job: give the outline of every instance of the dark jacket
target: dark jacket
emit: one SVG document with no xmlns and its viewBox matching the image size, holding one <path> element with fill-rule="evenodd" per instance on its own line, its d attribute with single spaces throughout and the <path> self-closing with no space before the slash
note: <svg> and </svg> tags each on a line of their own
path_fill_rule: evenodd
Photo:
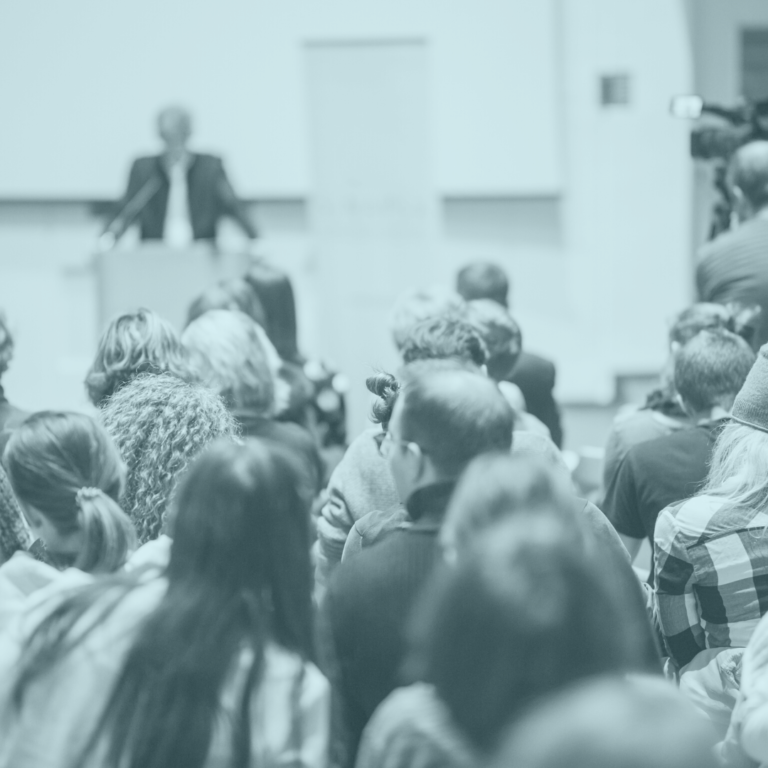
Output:
<svg viewBox="0 0 768 768">
<path fill-rule="evenodd" d="M 558 447 L 562 447 L 563 436 L 559 410 L 554 398 L 553 390 L 555 385 L 555 367 L 553 363 L 541 357 L 524 351 L 520 356 L 508 380 L 518 386 L 522 392 L 525 399 L 528 412 L 538 418 L 549 428 L 552 440 Z"/>
<path fill-rule="evenodd" d="M 195 240 L 215 240 L 219 219 L 227 214 L 237 221 L 250 238 L 258 236 L 242 205 L 237 198 L 224 170 L 221 158 L 204 154 L 192 154 L 187 174 L 190 220 Z M 170 185 L 168 175 L 161 156 L 136 158 L 131 168 L 127 190 L 117 209 L 117 213 L 105 230 L 119 238 L 134 221 L 139 223 L 141 239 L 162 239 Z"/>
<path fill-rule="evenodd" d="M 350 750 L 346 761 L 353 760 L 362 731 L 373 712 L 389 693 L 405 681 L 399 675 L 406 651 L 406 628 L 414 602 L 441 558 L 438 540 L 440 526 L 454 487 L 454 483 L 441 483 L 417 490 L 406 503 L 411 520 L 390 531 L 375 544 L 344 560 L 334 571 L 323 605 L 324 643 L 332 658 L 330 673 L 337 701 L 339 718 L 344 722 Z"/>
</svg>

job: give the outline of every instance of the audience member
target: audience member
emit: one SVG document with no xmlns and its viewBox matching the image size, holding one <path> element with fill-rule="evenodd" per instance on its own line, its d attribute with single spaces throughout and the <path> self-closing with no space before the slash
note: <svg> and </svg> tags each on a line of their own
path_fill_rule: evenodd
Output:
<svg viewBox="0 0 768 768">
<path fill-rule="evenodd" d="M 517 362 L 507 379 L 521 390 L 525 400 L 527 411 L 536 417 L 549 429 L 551 437 L 558 447 L 562 446 L 563 437 L 559 410 L 554 398 L 555 376 L 555 368 L 552 362 L 523 349 L 519 355 Z M 467 301 L 482 299 L 488 299 L 508 307 L 509 281 L 506 274 L 498 265 L 482 262 L 475 262 L 464 267 L 457 274 L 456 285 L 458 293 Z"/>
<path fill-rule="evenodd" d="M 765 471 L 768 455 L 768 347 L 763 347 L 732 407 L 732 422 L 723 429 L 715 445 L 709 474 L 704 488 L 693 498 L 672 505 L 661 512 L 655 527 L 655 568 L 658 621 L 668 650 L 679 671 L 681 688 L 724 735 L 738 691 L 738 661 L 768 604 L 768 537 L 764 536 L 768 520 L 768 483 Z"/>
<path fill-rule="evenodd" d="M 318 536 L 316 580 L 320 597 L 330 574 L 341 558 L 350 532 L 357 520 L 374 510 L 389 513 L 401 507 L 391 474 L 379 451 L 394 404 L 399 384 L 392 375 L 381 373 L 368 378 L 368 389 L 379 398 L 374 406 L 373 421 L 382 426 L 368 429 L 354 440 L 331 476 L 327 489 L 328 497 L 318 520 Z M 456 296 L 448 295 L 448 310 L 442 302 L 431 303 L 432 293 L 417 293 L 413 305 L 404 300 L 394 314 L 404 323 L 396 326 L 402 354 L 406 363 L 420 360 L 457 359 L 475 366 L 484 365 L 486 358 L 485 346 L 477 331 L 455 308 Z M 412 316 L 439 306 L 439 314 L 412 321 Z M 437 292 L 437 297 L 444 298 L 445 294 Z"/>
<path fill-rule="evenodd" d="M 0 385 L 0 432 L 14 428 L 24 420 L 28 414 L 10 403 L 6 398 L 1 383 Z M 14 352 L 14 342 L 4 314 L 0 311 L 0 378 L 7 371 Z"/>
<path fill-rule="evenodd" d="M 706 478 L 715 441 L 727 418 L 736 396 L 743 385 L 755 359 L 750 346 L 740 337 L 724 329 L 703 330 L 685 344 L 674 356 L 674 388 L 691 424 L 657 438 L 631 446 L 621 461 L 606 491 L 603 509 L 617 529 L 633 560 L 645 538 L 653 542 L 656 519 L 661 510 L 673 503 L 694 495 L 700 488 Z"/>
<path fill-rule="evenodd" d="M 278 415 L 279 419 L 294 421 L 311 430 L 316 436 L 318 443 L 324 450 L 325 461 L 330 466 L 335 466 L 341 458 L 340 449 L 346 448 L 346 393 L 348 386 L 346 378 L 320 360 L 305 358 L 298 349 L 296 308 L 293 289 L 289 276 L 266 261 L 257 261 L 244 276 L 265 312 L 265 330 L 284 363 L 279 375 L 288 383 L 291 396 L 287 405 Z"/>
<path fill-rule="evenodd" d="M 680 403 L 674 384 L 674 358 L 681 348 L 702 330 L 724 328 L 732 331 L 732 317 L 728 310 L 720 305 L 701 303 L 687 308 L 677 315 L 671 325 L 668 336 L 669 355 L 661 374 L 661 385 L 648 394 L 644 406 L 629 408 L 618 414 L 614 421 L 606 443 L 603 482 L 605 490 L 610 488 L 627 451 L 633 446 L 690 426 L 694 424 Z"/>
<path fill-rule="evenodd" d="M 768 141 L 761 140 L 745 144 L 734 153 L 729 174 L 730 188 L 740 225 L 722 234 L 701 249 L 696 274 L 697 289 L 700 300 L 746 308 L 756 305 L 762 310 L 756 318 L 752 343 L 755 350 L 768 341 L 768 264 L 764 256 L 768 241 Z"/>
<path fill-rule="evenodd" d="M 58 580 L 60 570 L 74 568 L 87 573 L 111 573 L 121 568 L 137 545 L 134 526 L 118 504 L 124 481 L 125 469 L 116 446 L 104 429 L 89 416 L 63 412 L 40 412 L 30 416 L 13 434 L 5 450 L 4 458 L 12 488 L 33 537 L 41 540 L 51 564 L 41 562 L 25 551 L 18 551 L 0 567 L 0 620 L 10 617 L 28 595 Z"/>
<path fill-rule="evenodd" d="M 103 423 L 117 445 L 127 466 L 126 486 L 121 499 L 122 507 L 134 522 L 140 543 L 156 539 L 162 532 L 167 509 L 181 475 L 191 460 L 216 438 L 236 435 L 236 423 L 219 396 L 202 385 L 187 383 L 176 377 L 166 374 L 140 376 L 122 387 L 108 399 L 102 410 Z"/>
<path fill-rule="evenodd" d="M 6 562 L 18 551 L 26 551 L 32 545 L 32 538 L 12 489 L 5 470 L 0 462 L 0 565 Z"/>
<path fill-rule="evenodd" d="M 625 621 L 625 612 L 588 557 L 574 545 L 571 526 L 564 524 L 562 511 L 554 510 L 522 515 L 489 528 L 475 543 L 472 551 L 422 595 L 414 614 L 416 625 L 411 663 L 414 675 L 433 686 L 462 734 L 480 754 L 491 754 L 509 722 L 523 714 L 533 702 L 576 681 L 601 674 L 621 673 L 636 667 L 635 649 L 631 624 Z"/>
<path fill-rule="evenodd" d="M 189 380 L 191 376 L 184 349 L 176 332 L 170 324 L 150 310 L 140 309 L 136 312 L 123 315 L 112 321 L 100 339 L 96 356 L 86 376 L 85 385 L 91 402 L 98 407 L 102 407 L 110 396 L 125 384 L 141 374 L 171 374 L 183 380 Z"/>
<path fill-rule="evenodd" d="M 306 491 L 310 500 L 314 499 L 321 489 L 324 472 L 316 443 L 308 431 L 297 424 L 275 421 L 275 381 L 259 333 L 258 325 L 247 315 L 237 310 L 210 310 L 195 320 L 184 330 L 182 342 L 189 352 L 191 366 L 200 381 L 220 395 L 236 419 L 244 436 L 268 438 L 284 444 L 296 453 L 307 475 Z"/>
<path fill-rule="evenodd" d="M 577 684 L 560 694 L 547 699 L 517 720 L 488 768 L 718 768 L 713 750 L 713 735 L 691 705 L 666 682 L 649 678 L 630 678 L 607 677 Z"/>
<path fill-rule="evenodd" d="M 198 458 L 181 484 L 173 517 L 174 541 L 167 570 L 161 578 L 148 579 L 141 573 L 104 580 L 34 607 L 12 635 L 0 638 L 0 764 L 19 766 L 123 766 L 147 768 L 265 765 L 291 765 L 306 768 L 325 765 L 329 712 L 327 683 L 312 663 L 311 569 L 309 560 L 308 509 L 298 490 L 295 463 L 285 450 L 267 441 L 248 440 L 244 446 L 222 441 Z"/>
<path fill-rule="evenodd" d="M 515 430 L 534 432 L 552 438 L 549 429 L 536 417 L 526 411 L 525 399 L 519 387 L 508 380 L 520 356 L 522 349 L 522 337 L 519 328 L 505 307 L 489 299 L 478 299 L 469 302 L 467 306 L 468 320 L 478 331 L 487 349 L 487 358 L 486 367 L 489 377 L 495 381 L 515 413 Z"/>
<path fill-rule="evenodd" d="M 537 520 L 553 516 L 572 543 L 573 548 L 595 564 L 602 581 L 622 608 L 630 642 L 635 646 L 632 652 L 633 666 L 638 670 L 660 672 L 660 661 L 641 590 L 620 540 L 602 514 L 588 502 L 574 498 L 568 475 L 540 458 L 515 458 L 488 455 L 476 458 L 463 475 L 448 507 L 440 536 L 446 561 L 459 564 L 473 557 L 476 545 L 489 530 L 511 519 Z M 433 687 L 423 683 L 417 683 L 393 692 L 377 709 L 365 729 L 357 759 L 358 767 L 386 765 L 393 767 L 411 765 L 406 754 L 418 764 L 459 768 L 476 764 L 472 757 L 473 750 L 461 736 Z M 555 457 L 558 453 L 553 443 L 546 439 Z"/>
<path fill-rule="evenodd" d="M 210 287 L 194 300 L 188 309 L 186 325 L 190 324 L 199 317 L 210 310 L 224 309 L 241 311 L 250 317 L 263 328 L 266 322 L 266 315 L 261 302 L 249 283 L 243 278 L 225 279 Z"/>
<path fill-rule="evenodd" d="M 401 388 L 380 450 L 389 465 L 399 497 L 407 508 L 409 523 L 381 534 L 375 544 L 341 563 L 331 582 L 323 605 L 329 635 L 328 639 L 337 677 L 335 691 L 341 706 L 340 724 L 349 729 L 350 752 L 346 759 L 352 759 L 360 734 L 375 707 L 400 683 L 398 674 L 405 650 L 402 631 L 411 606 L 439 558 L 438 533 L 457 478 L 472 458 L 488 451 L 510 451 L 512 431 L 512 412 L 494 384 L 487 377 L 457 361 L 418 361 L 405 367 L 400 377 Z"/>
</svg>

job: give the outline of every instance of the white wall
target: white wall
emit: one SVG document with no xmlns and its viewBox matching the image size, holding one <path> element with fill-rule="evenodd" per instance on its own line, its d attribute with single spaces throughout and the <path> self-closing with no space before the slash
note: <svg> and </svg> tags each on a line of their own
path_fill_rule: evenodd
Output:
<svg viewBox="0 0 768 768">
<path fill-rule="evenodd" d="M 155 150 L 153 118 L 158 108 L 175 100 L 189 105 L 198 119 L 198 147 L 224 153 L 237 188 L 246 197 L 305 195 L 310 188 L 302 48 L 307 40 L 414 38 L 426 40 L 430 48 L 431 111 L 437 188 L 442 191 L 526 194 L 559 191 L 561 182 L 555 115 L 555 45 L 552 18 L 555 0 L 321 0 L 115 0 L 22 0 L 0 4 L 0 89 L 5 103 L 0 128 L 0 154 L 0 197 L 114 197 L 122 191 L 130 157 Z"/>
</svg>

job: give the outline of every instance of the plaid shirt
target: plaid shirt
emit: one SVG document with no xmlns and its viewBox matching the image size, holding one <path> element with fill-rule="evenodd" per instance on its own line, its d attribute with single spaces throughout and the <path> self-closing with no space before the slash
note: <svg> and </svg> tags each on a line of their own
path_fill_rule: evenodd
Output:
<svg viewBox="0 0 768 768">
<path fill-rule="evenodd" d="M 657 520 L 655 531 L 655 566 L 658 619 L 669 653 L 680 667 L 690 662 L 702 649 L 723 647 L 745 647 L 762 615 L 768 611 L 768 513 L 725 506 L 722 499 L 710 496 L 698 496 L 666 507 Z"/>
</svg>

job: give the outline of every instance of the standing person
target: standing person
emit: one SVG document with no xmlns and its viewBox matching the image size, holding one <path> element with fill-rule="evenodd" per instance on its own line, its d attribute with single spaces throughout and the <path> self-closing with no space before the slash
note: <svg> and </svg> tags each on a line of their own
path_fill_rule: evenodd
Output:
<svg viewBox="0 0 768 768">
<path fill-rule="evenodd" d="M 735 210 L 740 223 L 736 229 L 725 232 L 701 249 L 696 274 L 696 284 L 700 300 L 725 304 L 734 303 L 742 307 L 759 306 L 762 311 L 755 328 L 752 343 L 755 350 L 768 341 L 768 246 L 768 141 L 754 141 L 743 146 L 734 154 L 730 169 L 731 190 L 735 203 Z"/>
<path fill-rule="evenodd" d="M 443 360 L 413 362 L 402 370 L 400 390 L 380 449 L 387 462 L 399 496 L 408 513 L 408 524 L 384 532 L 373 544 L 341 562 L 332 578 L 323 605 L 331 659 L 336 665 L 335 693 L 340 704 L 339 733 L 348 730 L 347 760 L 353 759 L 361 732 L 374 709 L 398 684 L 398 674 L 405 650 L 403 631 L 410 608 L 440 557 L 438 534 L 458 476 L 474 457 L 486 452 L 509 451 L 512 439 L 512 411 L 491 379 L 457 361 Z"/>
<path fill-rule="evenodd" d="M 104 250 L 111 248 L 133 222 L 138 220 L 141 240 L 162 240 L 172 247 L 184 248 L 194 241 L 215 241 L 218 223 L 222 216 L 230 215 L 253 242 L 257 236 L 256 230 L 236 196 L 225 172 L 221 158 L 211 155 L 191 152 L 187 146 L 192 133 L 191 114 L 183 107 L 173 106 L 162 109 L 157 118 L 157 131 L 165 147 L 160 155 L 137 158 L 132 165 L 127 189 L 116 214 L 107 226 L 98 244 Z"/>
<path fill-rule="evenodd" d="M 13 632 L 0 637 L 0 763 L 1 768 L 100 768 L 107 765 L 125 768 L 236 768 L 289 765 L 299 768 L 325 768 L 329 712 L 327 683 L 314 665 L 307 505 L 298 490 L 294 459 L 269 441 L 249 440 L 243 445 L 222 441 L 199 457 L 182 483 L 172 516 L 173 544 L 167 569 L 158 579 L 141 572 L 104 579 L 31 608 Z"/>
<path fill-rule="evenodd" d="M 630 447 L 611 479 L 602 508 L 614 525 L 631 556 L 635 557 L 644 539 L 653 541 L 656 519 L 661 510 L 673 503 L 693 496 L 700 488 L 707 476 L 714 444 L 728 417 L 735 398 L 743 385 L 756 357 L 744 339 L 724 329 L 702 331 L 678 351 L 674 359 L 674 386 L 682 406 L 691 422 L 690 426 Z"/>
<path fill-rule="evenodd" d="M 9 600 L 20 599 L 57 579 L 59 570 L 72 567 L 88 573 L 111 573 L 121 568 L 136 546 L 136 534 L 132 523 L 118 504 L 124 484 L 125 469 L 116 446 L 103 427 L 86 415 L 63 412 L 39 412 L 29 417 L 13 434 L 5 450 L 4 459 L 11 485 L 33 537 L 43 542 L 53 566 L 37 561 L 27 552 L 16 552 L 0 569 L 0 589 L 3 595 L 3 612 L 7 612 Z"/>
<path fill-rule="evenodd" d="M 563 437 L 559 408 L 554 398 L 554 391 L 556 376 L 555 366 L 551 361 L 527 351 L 523 348 L 508 380 L 519 387 L 525 399 L 527 411 L 545 424 L 558 448 L 562 447 Z M 498 265 L 482 262 L 475 262 L 464 267 L 457 273 L 456 288 L 459 294 L 467 301 L 479 299 L 489 299 L 508 307 L 509 281 L 507 275 Z"/>
</svg>

